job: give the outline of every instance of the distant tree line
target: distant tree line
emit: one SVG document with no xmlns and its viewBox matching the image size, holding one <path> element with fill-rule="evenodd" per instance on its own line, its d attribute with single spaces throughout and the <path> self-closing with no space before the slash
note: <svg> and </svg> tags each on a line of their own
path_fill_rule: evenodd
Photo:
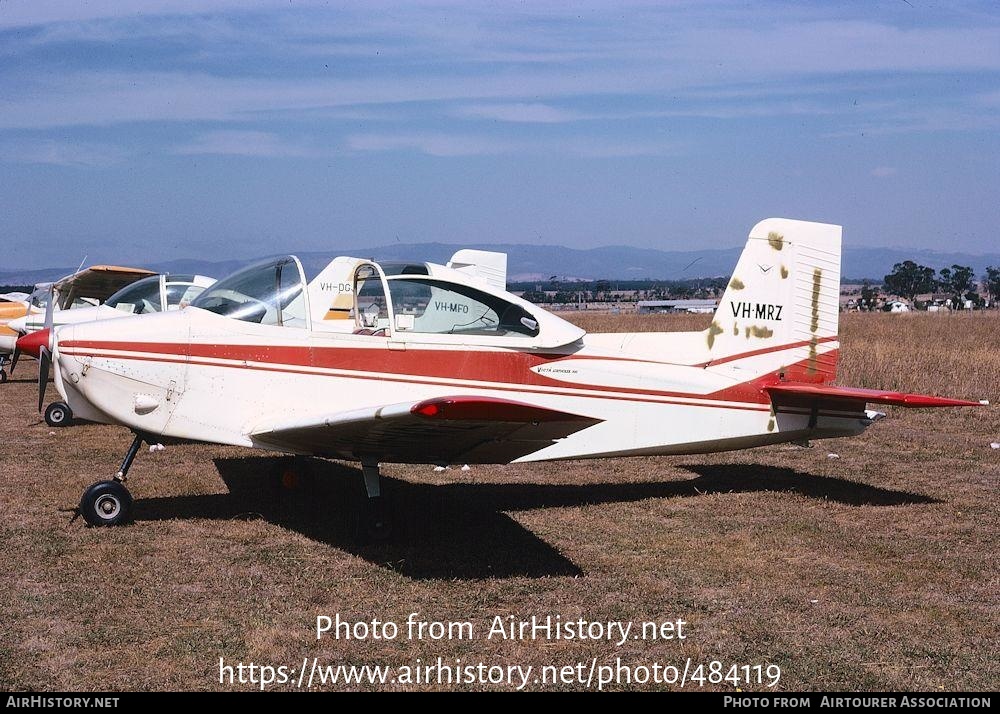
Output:
<svg viewBox="0 0 1000 714">
<path fill-rule="evenodd" d="M 642 300 L 677 299 L 711 299 L 721 297 L 729 280 L 723 277 L 676 280 L 656 280 L 650 279 L 628 280 L 615 280 L 603 279 L 587 281 L 561 280 L 554 277 L 547 280 L 511 282 L 507 287 L 512 291 L 521 293 L 524 299 L 534 303 L 553 303 L 566 304 L 584 301 L 589 302 L 628 302 Z"/>
<path fill-rule="evenodd" d="M 884 277 L 882 285 L 885 292 L 909 300 L 914 307 L 918 307 L 916 299 L 918 295 L 939 293 L 950 301 L 952 309 L 963 309 L 967 303 L 976 308 L 982 308 L 987 300 L 979 293 L 975 274 L 971 267 L 956 264 L 936 271 L 932 267 L 923 266 L 909 259 L 894 265 L 892 272 Z M 988 266 L 984 278 L 985 291 L 993 304 L 1000 300 L 1000 267 Z M 875 310 L 878 299 L 878 290 L 866 281 L 862 288 L 858 305 L 863 310 Z"/>
</svg>

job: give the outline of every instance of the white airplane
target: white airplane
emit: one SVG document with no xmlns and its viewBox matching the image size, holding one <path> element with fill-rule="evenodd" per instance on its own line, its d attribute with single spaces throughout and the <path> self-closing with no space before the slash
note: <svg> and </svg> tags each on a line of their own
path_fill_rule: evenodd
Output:
<svg viewBox="0 0 1000 714">
<path fill-rule="evenodd" d="M 115 525 L 128 520 L 132 499 L 124 483 L 140 445 L 170 440 L 219 443 L 360 462 L 368 498 L 367 525 L 372 536 L 389 527 L 380 495 L 379 463 L 484 464 L 624 456 L 704 453 L 860 434 L 882 414 L 867 410 L 867 402 L 915 407 L 976 406 L 977 402 L 832 385 L 837 367 L 841 227 L 783 219 L 768 219 L 755 225 L 710 327 L 700 332 L 591 334 L 505 291 L 506 255 L 460 250 L 448 264 L 380 264 L 359 258 L 336 258 L 307 286 L 299 260 L 288 257 L 246 268 L 215 284 L 184 310 L 125 320 L 73 325 L 33 335 L 42 360 L 41 391 L 52 357 L 57 388 L 75 414 L 92 421 L 123 424 L 136 434 L 115 478 L 94 483 L 83 494 L 79 511 L 90 525 Z"/>
<path fill-rule="evenodd" d="M 151 271 L 119 266 L 95 265 L 64 277 L 54 282 L 37 284 L 34 290 L 23 302 L 23 308 L 8 312 L 4 320 L 5 311 L 0 308 L 0 320 L 3 324 L 0 330 L 0 368 L 10 364 L 12 373 L 19 356 L 14 333 L 22 334 L 42 327 L 41 316 L 46 310 L 46 306 L 51 303 L 55 314 L 60 315 L 65 311 L 90 307 L 98 305 L 121 288 L 146 276 L 155 275 Z M 38 326 L 26 331 L 23 327 L 28 320 Z M 7 374 L 0 369 L 0 382 L 6 381 Z M 53 317 L 53 325 L 63 320 L 56 321 Z"/>
<path fill-rule="evenodd" d="M 7 382 L 8 374 L 4 369 L 10 361 L 10 355 L 14 352 L 19 333 L 9 327 L 9 323 L 28 313 L 29 307 L 29 294 L 21 292 L 0 293 L 0 383 Z"/>
<path fill-rule="evenodd" d="M 51 319 L 52 327 L 154 313 L 164 310 L 176 310 L 190 303 L 206 288 L 215 282 L 214 278 L 198 275 L 168 274 L 150 274 L 134 282 L 130 282 L 99 304 L 56 310 L 51 315 L 43 309 L 51 299 L 48 286 L 36 291 L 35 299 L 39 309 L 7 323 L 7 327 L 23 335 L 44 329 L 47 320 Z M 54 427 L 69 426 L 73 421 L 73 411 L 64 401 L 56 401 L 47 406 L 43 415 L 47 424 Z M 17 351 L 11 363 L 11 373 L 17 362 Z M 59 304 L 59 294 L 53 304 Z M 64 296 L 66 291 L 65 285 L 62 289 Z M 92 289 L 88 294 L 95 294 Z"/>
</svg>

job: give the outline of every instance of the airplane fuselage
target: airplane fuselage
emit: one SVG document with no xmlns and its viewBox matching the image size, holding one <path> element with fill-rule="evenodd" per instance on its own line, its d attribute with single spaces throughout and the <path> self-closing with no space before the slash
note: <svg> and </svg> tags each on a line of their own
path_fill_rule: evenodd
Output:
<svg viewBox="0 0 1000 714">
<path fill-rule="evenodd" d="M 856 435 L 870 423 L 863 411 L 832 406 L 818 410 L 787 406 L 776 410 L 762 387 L 780 378 L 769 369 L 784 350 L 792 361 L 801 344 L 749 351 L 737 370 L 696 363 L 681 364 L 670 355 L 638 355 L 627 347 L 628 335 L 587 335 L 572 345 L 550 349 L 524 349 L 422 340 L 420 335 L 384 336 L 323 332 L 245 323 L 190 307 L 179 312 L 93 325 L 66 326 L 58 332 L 56 381 L 59 389 L 78 418 L 121 424 L 149 436 L 268 448 L 253 436 L 280 414 L 281 419 L 353 410 L 461 394 L 527 401 L 540 407 L 593 418 L 599 423 L 516 460 L 533 461 L 634 455 L 685 454 L 747 448 L 795 440 Z M 311 454 L 357 460 L 360 455 L 343 448 Z M 678 356 L 686 359 L 686 333 L 678 333 Z M 838 344 L 831 339 L 818 348 L 834 358 Z M 161 335 L 181 336 L 176 341 L 164 340 Z"/>
</svg>

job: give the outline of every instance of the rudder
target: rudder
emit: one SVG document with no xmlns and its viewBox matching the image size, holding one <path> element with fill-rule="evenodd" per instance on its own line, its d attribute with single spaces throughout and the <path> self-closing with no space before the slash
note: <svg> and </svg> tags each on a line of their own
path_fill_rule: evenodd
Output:
<svg viewBox="0 0 1000 714">
<path fill-rule="evenodd" d="M 826 383 L 833 381 L 836 371 L 842 226 L 778 218 L 760 221 L 751 231 L 746 245 L 706 335 L 710 357 L 709 366 L 751 360 L 745 366 L 757 372 L 783 371 L 790 380 Z"/>
</svg>

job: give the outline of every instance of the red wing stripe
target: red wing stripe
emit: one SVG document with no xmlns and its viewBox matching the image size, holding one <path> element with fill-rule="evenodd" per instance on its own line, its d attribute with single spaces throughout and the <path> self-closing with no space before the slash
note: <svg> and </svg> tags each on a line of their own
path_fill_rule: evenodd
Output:
<svg viewBox="0 0 1000 714">
<path fill-rule="evenodd" d="M 412 414 L 431 419 L 526 423 L 553 422 L 590 422 L 595 423 L 600 420 L 515 401 L 488 397 L 459 397 L 441 397 L 425 400 L 413 406 L 410 410 Z"/>
</svg>

